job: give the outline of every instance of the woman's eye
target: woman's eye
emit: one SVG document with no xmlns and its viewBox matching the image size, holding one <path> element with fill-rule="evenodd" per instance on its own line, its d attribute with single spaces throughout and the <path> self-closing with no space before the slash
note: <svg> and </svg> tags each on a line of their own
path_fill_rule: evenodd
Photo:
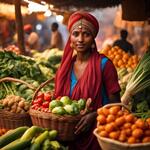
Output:
<svg viewBox="0 0 150 150">
<path fill-rule="evenodd" d="M 84 32 L 84 35 L 87 37 L 91 35 L 89 32 Z"/>
<path fill-rule="evenodd" d="M 71 34 L 76 37 L 79 35 L 79 32 L 75 31 Z"/>
</svg>

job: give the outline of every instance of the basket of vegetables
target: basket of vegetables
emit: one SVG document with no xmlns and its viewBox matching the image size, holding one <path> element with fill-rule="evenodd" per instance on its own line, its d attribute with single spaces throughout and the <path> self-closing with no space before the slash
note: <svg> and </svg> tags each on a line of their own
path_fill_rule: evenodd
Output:
<svg viewBox="0 0 150 150">
<path fill-rule="evenodd" d="M 11 91 L 11 93 L 4 98 L 0 100 L 0 128 L 11 129 L 18 128 L 16 127 L 27 125 L 27 126 L 31 126 L 32 124 L 30 116 L 28 112 L 29 111 L 30 103 L 31 102 L 27 101 L 22 97 L 14 94 L 10 88 L 10 86 L 8 90 L 7 87 L 4 83 L 5 82 L 15 82 L 19 83 L 24 84 L 30 89 L 34 90 L 34 87 L 26 82 L 22 80 L 17 79 L 9 77 L 5 77 L 5 78 L 0 79 L 0 83 L 3 83 L 5 86 L 7 91 Z"/>
<path fill-rule="evenodd" d="M 139 149 L 145 150 L 149 150 L 150 146 L 150 117 L 145 120 L 138 118 L 132 113 L 129 111 L 127 107 L 120 103 L 115 103 L 113 104 L 109 104 L 97 110 L 98 115 L 97 118 L 97 127 L 93 132 L 97 139 L 102 149 L 103 150 L 141 150 Z"/>
<path fill-rule="evenodd" d="M 48 97 L 44 95 L 50 92 L 44 93 L 43 94 L 39 91 L 47 84 L 50 83 L 52 79 L 50 80 L 48 80 L 41 85 L 36 91 L 33 97 L 32 104 L 29 113 L 31 117 L 33 125 L 39 126 L 45 128 L 47 128 L 53 130 L 57 130 L 58 132 L 58 136 L 57 138 L 61 141 L 71 141 L 75 139 L 76 137 L 75 133 L 74 135 L 75 127 L 76 125 L 83 115 L 88 112 L 88 108 L 91 102 L 91 100 L 90 99 L 86 101 L 87 100 L 82 99 L 78 100 L 71 100 L 68 96 L 64 96 L 54 99 L 53 100 L 52 95 L 50 95 L 48 100 L 47 98 Z M 45 104 L 46 102 L 46 106 Z"/>
</svg>

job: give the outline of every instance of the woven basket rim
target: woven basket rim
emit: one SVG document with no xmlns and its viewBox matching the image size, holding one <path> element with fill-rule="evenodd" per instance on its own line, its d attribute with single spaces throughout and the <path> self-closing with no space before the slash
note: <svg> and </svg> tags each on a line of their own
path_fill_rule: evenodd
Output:
<svg viewBox="0 0 150 150">
<path fill-rule="evenodd" d="M 130 112 L 131 112 L 127 106 L 122 103 L 112 103 L 104 105 L 104 108 L 108 108 L 114 106 L 120 106 L 124 108 Z"/>
<path fill-rule="evenodd" d="M 31 107 L 29 111 L 30 116 L 36 116 L 40 118 L 47 119 L 53 118 L 54 119 L 64 120 L 68 120 L 70 122 L 78 120 L 83 116 L 81 115 L 77 115 L 73 116 L 69 115 L 60 115 L 54 114 L 50 112 L 44 112 L 32 109 Z"/>
<path fill-rule="evenodd" d="M 29 113 L 28 112 L 22 113 L 17 113 L 11 112 L 7 110 L 3 109 L 1 109 L 0 112 L 2 114 L 6 114 L 11 116 L 24 117 L 29 116 Z"/>
<path fill-rule="evenodd" d="M 99 140 L 107 142 L 111 144 L 111 143 L 114 144 L 119 145 L 117 146 L 131 147 L 138 147 L 141 146 L 139 147 L 144 146 L 142 147 L 146 146 L 150 146 L 150 143 L 139 143 L 131 144 L 119 142 L 119 141 L 108 138 L 103 137 L 99 136 L 97 127 L 96 129 L 94 129 L 93 133 Z"/>
</svg>

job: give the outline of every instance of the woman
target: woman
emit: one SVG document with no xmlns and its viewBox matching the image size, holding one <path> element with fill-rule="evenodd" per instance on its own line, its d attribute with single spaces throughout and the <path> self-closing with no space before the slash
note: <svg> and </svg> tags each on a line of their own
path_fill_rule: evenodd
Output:
<svg viewBox="0 0 150 150">
<path fill-rule="evenodd" d="M 68 41 L 64 50 L 64 54 L 62 60 L 61 65 L 56 75 L 55 82 L 55 96 L 62 96 L 66 95 L 71 97 L 73 99 L 85 98 L 86 99 L 91 98 L 92 102 L 91 106 L 92 110 L 91 112 L 84 116 L 82 118 L 79 122 L 76 127 L 75 132 L 78 136 L 77 140 L 76 140 L 69 144 L 69 150 L 99 150 L 100 148 L 96 138 L 93 134 L 93 131 L 96 126 L 96 110 L 104 104 L 107 103 L 117 102 L 120 101 L 120 87 L 118 83 L 118 79 L 116 70 L 112 62 L 107 58 L 103 55 L 100 55 L 97 51 L 95 40 L 97 34 L 99 29 L 98 23 L 95 17 L 88 13 L 84 12 L 77 12 L 72 14 L 69 20 L 68 27 L 70 34 Z M 73 51 L 77 52 L 75 56 L 73 56 Z"/>
</svg>

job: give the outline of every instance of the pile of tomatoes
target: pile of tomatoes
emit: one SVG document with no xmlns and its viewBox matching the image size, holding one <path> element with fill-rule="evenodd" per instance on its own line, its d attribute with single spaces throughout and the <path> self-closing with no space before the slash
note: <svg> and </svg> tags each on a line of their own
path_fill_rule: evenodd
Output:
<svg viewBox="0 0 150 150">
<path fill-rule="evenodd" d="M 119 106 L 115 105 L 117 106 L 103 107 L 98 109 L 97 112 L 98 113 L 97 120 L 97 124 L 98 134 L 102 137 L 110 138 L 121 142 L 125 142 L 130 144 L 139 143 L 145 143 L 150 142 L 150 118 L 144 120 L 140 118 L 135 117 L 134 115 L 127 110 L 126 109 L 122 109 L 122 106 Z"/>
<path fill-rule="evenodd" d="M 50 103 L 52 99 L 52 95 L 51 92 L 47 92 L 43 93 L 44 92 L 38 92 L 38 93 L 36 97 L 32 102 L 32 104 L 31 108 L 37 110 L 45 112 L 49 112 L 49 103 Z"/>
</svg>

